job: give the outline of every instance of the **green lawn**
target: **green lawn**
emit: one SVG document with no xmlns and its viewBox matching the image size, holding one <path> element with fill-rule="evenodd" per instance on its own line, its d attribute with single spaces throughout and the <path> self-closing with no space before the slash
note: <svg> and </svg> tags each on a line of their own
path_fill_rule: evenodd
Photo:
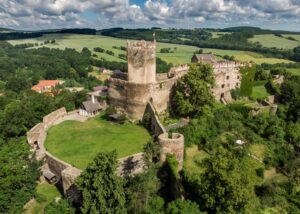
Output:
<svg viewBox="0 0 300 214">
<path fill-rule="evenodd" d="M 36 199 L 35 203 L 30 204 L 30 205 L 26 210 L 24 213 L 25 214 L 39 214 L 44 213 L 44 208 L 50 203 L 58 197 L 61 198 L 62 196 L 61 194 L 56 187 L 56 186 L 50 184 L 46 182 L 42 182 L 41 184 L 40 182 L 36 188 Z"/>
<path fill-rule="evenodd" d="M 283 35 L 284 37 L 279 37 L 272 34 L 266 34 L 264 35 L 255 35 L 253 39 L 252 37 L 249 41 L 254 42 L 258 42 L 261 44 L 265 47 L 270 47 L 270 48 L 274 47 L 284 49 L 292 49 L 300 45 L 300 41 L 296 41 L 288 40 L 286 37 L 291 36 L 297 39 L 299 35 Z"/>
<path fill-rule="evenodd" d="M 89 162 L 91 162 L 98 152 L 108 152 L 116 150 L 119 158 L 134 154 L 142 151 L 144 146 L 151 137 L 147 130 L 140 126 L 131 123 L 120 125 L 109 122 L 98 116 L 98 117 L 90 119 L 84 123 L 76 121 L 66 121 L 59 125 L 53 127 L 49 130 L 45 145 L 46 149 L 51 153 L 61 159 L 81 169 L 85 168 Z"/>
<path fill-rule="evenodd" d="M 268 97 L 269 96 L 271 95 L 267 92 L 267 91 L 264 85 L 266 82 L 264 81 L 260 81 L 262 82 L 258 82 L 254 84 L 252 93 L 251 97 L 253 97 L 255 99 L 264 99 Z"/>
<path fill-rule="evenodd" d="M 84 47 L 89 48 L 92 52 L 94 47 L 101 47 L 106 50 L 110 50 L 114 52 L 116 56 L 112 56 L 105 53 L 101 53 L 93 52 L 95 54 L 108 60 L 113 61 L 121 61 L 126 62 L 122 59 L 118 58 L 118 54 L 124 54 L 125 52 L 121 50 L 112 48 L 115 47 L 126 46 L 126 40 L 111 37 L 107 37 L 99 35 L 87 35 L 65 34 L 49 34 L 41 37 L 32 39 L 14 40 L 8 41 L 12 44 L 33 43 L 41 43 L 46 40 L 53 39 L 57 40 L 55 44 L 42 45 L 51 48 L 58 48 L 63 49 L 67 47 L 70 48 L 74 48 L 79 51 Z M 175 65 L 189 63 L 194 52 L 199 49 L 198 47 L 165 43 L 157 43 L 157 57 L 159 57 L 166 61 Z M 282 59 L 272 58 L 266 58 L 259 54 L 253 52 L 229 50 L 209 49 L 203 48 L 204 52 L 207 53 L 211 52 L 216 55 L 222 56 L 227 55 L 234 56 L 237 60 L 244 61 L 252 61 L 258 64 L 265 63 L 273 64 L 276 63 L 288 63 L 292 61 Z M 171 48 L 175 53 L 159 53 L 161 48 Z"/>
</svg>

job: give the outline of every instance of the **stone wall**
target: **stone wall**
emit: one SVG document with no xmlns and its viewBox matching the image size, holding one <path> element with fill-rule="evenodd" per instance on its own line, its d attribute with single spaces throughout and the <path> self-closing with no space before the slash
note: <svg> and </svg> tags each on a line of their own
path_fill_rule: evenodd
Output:
<svg viewBox="0 0 300 214">
<path fill-rule="evenodd" d="M 164 133 L 158 136 L 158 141 L 161 147 L 160 156 L 160 161 L 163 162 L 167 159 L 166 158 L 167 154 L 174 154 L 178 162 L 179 171 L 182 170 L 183 166 L 184 148 L 184 137 L 182 134 L 176 133 L 172 133 L 171 137 L 170 138 L 168 133 Z"/>
<path fill-rule="evenodd" d="M 119 159 L 119 165 L 117 169 L 117 175 L 122 177 L 126 177 L 130 175 L 141 173 L 144 171 L 145 163 L 143 157 L 144 157 L 144 153 L 139 153 Z"/>
<path fill-rule="evenodd" d="M 126 113 L 131 120 L 141 120 L 144 114 L 148 101 L 150 100 L 159 114 L 164 111 L 170 106 L 170 98 L 172 91 L 173 87 L 181 76 L 188 72 L 188 65 L 183 65 L 172 68 L 169 73 L 165 74 L 160 74 L 156 76 L 157 81 L 154 83 L 145 84 L 141 84 L 120 79 L 114 78 L 110 78 L 108 82 L 109 87 L 108 91 L 109 103 L 114 106 L 115 106 L 122 112 Z"/>
<path fill-rule="evenodd" d="M 159 119 L 151 102 L 148 102 L 145 113 L 149 113 L 151 118 L 151 129 L 155 136 L 159 136 L 161 134 L 166 132 L 166 130 L 164 126 L 163 126 L 159 120 Z"/>
<path fill-rule="evenodd" d="M 67 115 L 67 112 L 65 108 L 63 108 L 65 107 L 61 108 L 49 114 L 43 118 L 43 122 L 45 129 L 47 129 L 53 125 L 57 120 Z"/>
<path fill-rule="evenodd" d="M 241 83 L 241 79 L 240 68 L 244 66 L 245 66 L 245 64 L 237 62 L 219 62 L 213 64 L 213 72 L 215 79 L 215 85 L 212 89 L 212 92 L 216 100 L 220 101 L 224 98 L 228 100 L 224 100 L 228 102 L 230 101 L 230 90 L 237 88 L 239 88 Z"/>
<path fill-rule="evenodd" d="M 27 134 L 27 140 L 28 142 L 36 153 L 36 158 L 40 160 L 44 159 L 46 165 L 41 170 L 49 170 L 55 175 L 58 182 L 57 184 L 61 187 L 66 195 L 71 196 L 73 200 L 77 201 L 78 195 L 77 191 L 74 187 L 75 179 L 81 174 L 81 170 L 65 162 L 54 156 L 45 149 L 44 145 L 47 135 L 47 130 L 53 126 L 61 123 L 67 120 L 85 121 L 87 118 L 79 115 L 79 111 L 77 110 L 70 112 L 66 112 L 65 108 L 61 108 L 51 113 L 43 118 L 43 122 L 38 124 L 31 129 Z M 126 176 L 130 173 L 133 174 L 143 172 L 144 166 L 143 153 L 139 153 L 134 155 L 119 159 L 119 166 L 116 173 L 121 176 Z"/>
</svg>

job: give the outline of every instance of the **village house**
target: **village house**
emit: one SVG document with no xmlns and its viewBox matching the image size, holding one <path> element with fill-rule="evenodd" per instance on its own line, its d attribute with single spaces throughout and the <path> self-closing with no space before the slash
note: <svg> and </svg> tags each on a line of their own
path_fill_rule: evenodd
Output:
<svg viewBox="0 0 300 214">
<path fill-rule="evenodd" d="M 91 100 L 90 100 L 83 102 L 79 110 L 79 114 L 82 116 L 88 117 L 92 117 L 94 116 L 102 110 L 103 108 L 100 104 L 96 97 L 92 93 L 91 96 Z"/>
<path fill-rule="evenodd" d="M 205 63 L 212 64 L 217 62 L 217 60 L 216 60 L 214 55 L 212 54 L 194 54 L 191 60 L 192 63 Z"/>
<path fill-rule="evenodd" d="M 38 84 L 33 86 L 32 86 L 31 90 L 35 91 L 39 93 L 48 93 L 52 94 L 52 89 L 53 89 L 57 86 L 63 83 L 61 82 L 63 81 L 57 80 L 40 80 Z"/>
</svg>

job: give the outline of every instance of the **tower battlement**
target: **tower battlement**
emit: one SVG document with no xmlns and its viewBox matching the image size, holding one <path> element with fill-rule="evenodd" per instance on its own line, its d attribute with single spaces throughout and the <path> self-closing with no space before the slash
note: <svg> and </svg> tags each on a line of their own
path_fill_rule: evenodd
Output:
<svg viewBox="0 0 300 214">
<path fill-rule="evenodd" d="M 143 84 L 147 84 L 156 82 L 156 43 L 157 42 L 153 41 L 150 42 L 142 40 L 144 41 L 128 41 L 127 44 L 127 48 L 128 70 L 128 81 L 130 82 Z"/>
</svg>

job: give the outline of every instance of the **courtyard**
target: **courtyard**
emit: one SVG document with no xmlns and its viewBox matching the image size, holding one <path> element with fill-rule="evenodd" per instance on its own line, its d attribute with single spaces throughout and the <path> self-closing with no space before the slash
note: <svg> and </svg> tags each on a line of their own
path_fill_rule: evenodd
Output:
<svg viewBox="0 0 300 214">
<path fill-rule="evenodd" d="M 125 157 L 137 153 L 142 152 L 145 144 L 149 141 L 151 137 L 148 131 L 144 127 L 129 123 L 122 124 L 116 124 L 106 120 L 103 116 L 100 115 L 85 122 L 71 121 L 66 121 L 49 129 L 45 145 L 46 149 L 53 155 L 66 162 L 78 168 L 83 169 L 87 166 L 99 152 L 108 152 L 116 150 L 119 158 Z"/>
</svg>

